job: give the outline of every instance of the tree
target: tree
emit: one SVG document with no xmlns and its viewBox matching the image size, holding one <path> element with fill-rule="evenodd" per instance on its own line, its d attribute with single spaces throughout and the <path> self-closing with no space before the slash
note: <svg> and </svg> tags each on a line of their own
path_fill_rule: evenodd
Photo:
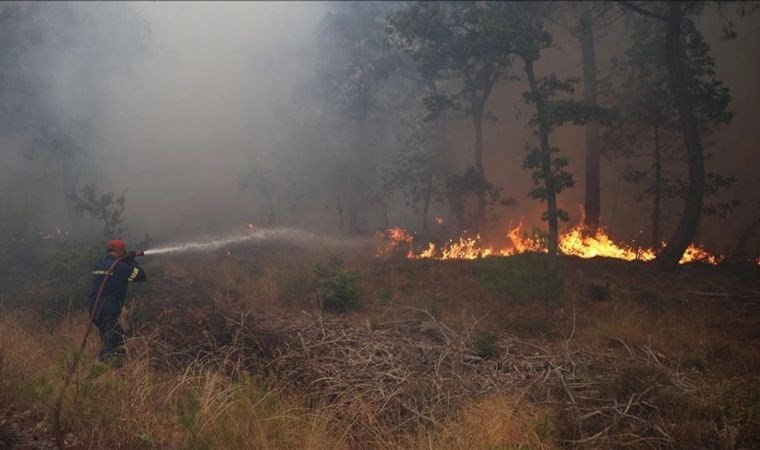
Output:
<svg viewBox="0 0 760 450">
<path fill-rule="evenodd" d="M 705 205 L 705 196 L 712 195 L 733 182 L 733 178 L 705 172 L 704 163 L 707 156 L 704 151 L 703 137 L 721 125 L 730 122 L 732 115 L 727 109 L 731 98 L 728 88 L 716 79 L 709 47 L 695 25 L 691 17 L 699 13 L 702 6 L 696 3 L 669 2 L 664 4 L 655 3 L 648 9 L 633 3 L 620 3 L 625 7 L 639 14 L 641 18 L 635 22 L 632 48 L 627 52 L 628 62 L 616 64 L 625 75 L 628 86 L 635 88 L 631 93 L 620 97 L 626 99 L 622 109 L 630 111 L 625 116 L 631 120 L 630 125 L 639 124 L 650 129 L 653 143 L 653 185 L 650 191 L 654 201 L 652 238 L 659 246 L 661 201 L 664 196 L 684 197 L 684 209 L 675 231 L 657 258 L 659 268 L 671 269 L 676 266 L 686 248 L 693 241 L 701 215 L 705 213 L 722 215 L 734 208 L 738 202 L 731 202 L 714 205 Z M 674 143 L 685 150 L 685 158 L 688 165 L 688 182 L 676 177 L 665 177 L 663 164 L 667 157 L 669 135 L 677 132 Z M 634 173 L 628 178 L 634 181 L 640 180 L 643 175 Z"/>
<path fill-rule="evenodd" d="M 124 212 L 126 197 L 125 199 L 126 189 L 117 198 L 113 192 L 98 194 L 95 184 L 87 184 L 77 193 L 73 194 L 72 199 L 75 211 L 78 215 L 83 216 L 88 215 L 102 222 L 104 235 L 105 239 L 111 239 L 119 237 L 126 231 Z"/>
<path fill-rule="evenodd" d="M 495 84 L 506 76 L 511 60 L 510 54 L 488 44 L 490 40 L 484 26 L 483 5 L 475 2 L 447 3 L 422 2 L 412 4 L 391 15 L 388 22 L 392 42 L 410 56 L 418 65 L 423 77 L 431 79 L 442 88 L 425 100 L 432 117 L 447 109 L 456 111 L 471 118 L 474 129 L 474 169 L 481 182 L 475 183 L 478 209 L 476 227 L 480 232 L 485 224 L 488 192 L 485 187 L 488 183 L 483 162 L 483 120 L 487 116 L 485 107 Z"/>
<path fill-rule="evenodd" d="M 94 172 L 85 157 L 87 152 L 98 145 L 97 122 L 102 119 L 100 99 L 104 98 L 110 77 L 123 74 L 137 57 L 145 53 L 149 30 L 147 24 L 130 5 L 79 5 L 68 3 L 17 3 L 0 6 L 0 131 L 5 138 L 16 140 L 25 157 L 52 162 L 57 166 L 55 186 L 47 182 L 42 186 L 59 194 L 68 216 L 67 225 L 73 233 L 72 221 L 76 215 L 72 199 L 85 172 Z"/>
<path fill-rule="evenodd" d="M 638 202 L 648 199 L 652 201 L 651 235 L 652 247 L 659 250 L 662 240 L 664 201 L 685 201 L 689 186 L 683 177 L 682 168 L 686 163 L 684 156 L 676 106 L 668 88 L 668 76 L 665 61 L 664 37 L 658 24 L 638 17 L 632 24 L 632 43 L 622 59 L 613 58 L 610 74 L 604 82 L 604 93 L 611 101 L 619 114 L 619 120 L 604 132 L 604 140 L 607 144 L 609 157 L 652 161 L 642 168 L 640 164 L 629 166 L 624 175 L 625 180 L 641 187 L 634 199 Z M 728 103 L 728 93 L 719 81 L 702 84 L 699 90 L 704 93 L 694 102 L 709 101 L 719 108 L 720 114 L 696 114 L 702 136 L 706 136 L 732 117 L 721 105 Z M 705 52 L 704 42 L 693 27 L 687 27 L 688 36 L 685 56 L 690 66 L 701 72 L 712 71 L 713 61 Z M 705 175 L 705 198 L 714 197 L 736 180 L 708 171 Z M 701 214 L 724 217 L 739 205 L 737 200 L 704 204 Z M 711 110 L 706 106 L 697 110 Z M 705 156 L 706 160 L 712 155 L 708 152 Z"/>
<path fill-rule="evenodd" d="M 585 123 L 586 141 L 586 158 L 585 173 L 586 177 L 584 211 L 584 232 L 594 236 L 598 230 L 601 205 L 600 180 L 600 160 L 599 123 L 593 119 Z M 583 66 L 584 100 L 587 104 L 597 106 L 597 73 L 593 29 L 593 20 L 592 11 L 589 7 L 580 14 L 579 24 Z"/>
<path fill-rule="evenodd" d="M 668 88 L 676 106 L 679 126 L 686 152 L 688 164 L 688 190 L 683 212 L 678 225 L 663 251 L 656 258 L 657 267 L 667 270 L 675 268 L 689 244 L 693 241 L 702 212 L 705 190 L 704 154 L 697 115 L 698 112 L 707 114 L 717 124 L 730 119 L 726 110 L 730 98 L 727 88 L 718 89 L 720 97 L 711 102 L 701 97 L 710 94 L 699 90 L 706 85 L 720 85 L 709 65 L 694 66 L 687 57 L 687 50 L 691 39 L 697 36 L 701 37 L 690 18 L 699 13 L 704 5 L 699 2 L 652 2 L 645 6 L 630 2 L 620 2 L 622 6 L 665 27 L 665 62 L 668 73 Z M 701 40 L 702 55 L 709 58 L 709 46 Z"/>
<path fill-rule="evenodd" d="M 265 199 L 267 207 L 266 217 L 268 226 L 271 227 L 275 225 L 277 218 L 277 209 L 274 197 L 275 184 L 271 173 L 257 165 L 241 177 L 240 182 L 240 189 L 246 189 L 253 188 L 257 190 L 260 195 Z"/>
<path fill-rule="evenodd" d="M 403 126 L 398 138 L 401 148 L 397 157 L 388 170 L 385 187 L 390 191 L 398 190 L 402 192 L 408 206 L 412 207 L 415 211 L 421 213 L 421 223 L 424 234 L 429 235 L 428 215 L 431 204 L 436 197 L 440 197 L 443 186 L 444 174 L 441 152 L 435 138 L 435 122 L 416 120 L 412 117 L 408 123 Z M 418 113 L 414 110 L 412 116 Z"/>
<path fill-rule="evenodd" d="M 505 54 L 514 54 L 522 60 L 529 89 L 523 96 L 525 102 L 535 107 L 535 113 L 529 121 L 539 139 L 539 146 L 527 145 L 528 153 L 523 162 L 525 168 L 533 170 L 533 180 L 537 187 L 530 191 L 529 195 L 547 203 L 547 210 L 541 218 L 549 223 L 548 251 L 552 254 L 557 254 L 559 220 L 568 221 L 567 213 L 557 207 L 556 198 L 561 191 L 574 185 L 572 174 L 564 170 L 568 163 L 568 158 L 559 155 L 560 149 L 550 145 L 550 135 L 554 128 L 566 123 L 583 124 L 589 120 L 602 118 L 602 111 L 596 106 L 560 96 L 573 93 L 577 79 L 571 78 L 562 80 L 554 73 L 541 77 L 536 76 L 534 65 L 543 50 L 552 45 L 552 37 L 544 26 L 554 5 L 548 2 L 504 2 L 488 4 L 484 17 L 491 44 Z"/>
<path fill-rule="evenodd" d="M 387 136 L 386 129 L 391 127 L 394 117 L 388 112 L 396 110 L 397 104 L 408 101 L 408 95 L 393 95 L 389 91 L 409 88 L 397 78 L 404 78 L 409 73 L 402 71 L 405 61 L 400 53 L 386 44 L 385 18 L 397 8 L 397 4 L 380 2 L 335 3 L 322 22 L 319 31 L 319 58 L 317 62 L 316 85 L 325 87 L 322 92 L 321 122 L 329 136 L 323 143 L 325 153 L 331 167 L 326 169 L 327 179 L 338 215 L 341 231 L 344 226 L 344 211 L 347 230 L 352 233 L 362 233 L 368 230 L 368 216 L 371 212 L 388 208 L 383 198 L 381 163 Z"/>
</svg>

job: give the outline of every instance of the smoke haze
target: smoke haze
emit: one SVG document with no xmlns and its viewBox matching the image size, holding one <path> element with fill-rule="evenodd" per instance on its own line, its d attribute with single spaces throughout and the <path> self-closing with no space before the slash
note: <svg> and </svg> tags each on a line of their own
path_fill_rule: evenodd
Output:
<svg viewBox="0 0 760 450">
<path fill-rule="evenodd" d="M 358 229 L 373 230 L 390 224 L 418 228 L 419 218 L 396 193 L 381 203 L 368 205 L 362 219 L 351 218 L 348 211 L 357 192 L 382 191 L 381 166 L 391 163 L 398 150 L 392 138 L 398 118 L 372 122 L 362 127 L 339 117 L 330 120 L 320 98 L 326 89 L 314 75 L 331 55 L 321 27 L 327 14 L 342 5 L 310 2 L 111 2 L 103 3 L 35 4 L 42 10 L 59 10 L 74 17 L 77 33 L 65 28 L 57 39 L 44 36 L 23 55 L 24 67 L 37 74 L 34 101 L 46 103 L 47 121 L 72 139 L 78 151 L 75 177 L 60 182 L 60 160 L 49 154 L 30 157 L 32 126 L 17 126 L 2 137 L 4 161 L 1 173 L 6 208 L 35 210 L 40 227 L 75 227 L 81 236 L 98 232 L 98 224 L 70 216 L 61 193 L 93 181 L 102 191 L 127 192 L 126 215 L 131 240 L 149 233 L 160 241 L 174 236 L 228 229 L 246 224 L 295 226 L 318 232 L 342 233 L 355 219 Z M 719 20 L 709 14 L 699 23 L 713 47 L 718 77 L 732 89 L 734 121 L 711 137 L 718 156 L 707 165 L 739 179 L 724 196 L 740 198 L 743 206 L 726 222 L 705 218 L 698 238 L 720 250 L 731 244 L 732 235 L 756 218 L 759 187 L 757 150 L 760 64 L 754 56 L 760 52 L 760 29 L 757 15 L 737 21 L 737 40 L 722 40 Z M 500 223 L 520 220 L 543 227 L 539 217 L 546 206 L 526 196 L 532 187 L 530 173 L 522 168 L 525 144 L 535 138 L 525 124 L 531 113 L 520 97 L 527 87 L 521 82 L 500 82 L 486 107 L 499 119 L 485 124 L 484 143 L 485 173 L 491 181 L 517 200 L 517 207 L 498 209 Z M 625 161 L 604 161 L 602 179 L 602 222 L 620 239 L 634 239 L 648 223 L 642 205 L 632 201 L 633 189 L 620 179 Z M 559 196 L 559 204 L 576 222 L 583 197 L 584 133 L 582 127 L 568 126 L 554 132 L 553 141 L 568 155 L 577 185 Z M 558 46 L 546 52 L 536 68 L 541 74 L 556 71 L 563 76 L 581 76 L 578 42 L 561 30 L 554 35 Z M 472 161 L 472 127 L 465 117 L 452 123 L 446 134 L 454 151 L 449 162 L 459 173 Z M 621 24 L 597 42 L 598 69 L 603 72 L 628 43 Z M 335 163 L 360 142 L 372 141 L 378 148 L 362 153 L 361 161 L 371 167 L 366 177 Z M 245 186 L 245 175 L 252 172 L 254 180 L 268 180 L 273 199 L 266 198 L 265 187 Z M 432 215 L 447 216 L 447 208 L 440 202 L 432 206 Z M 356 178 L 369 186 L 354 189 Z M 351 134 L 364 136 L 365 141 L 352 141 Z"/>
</svg>

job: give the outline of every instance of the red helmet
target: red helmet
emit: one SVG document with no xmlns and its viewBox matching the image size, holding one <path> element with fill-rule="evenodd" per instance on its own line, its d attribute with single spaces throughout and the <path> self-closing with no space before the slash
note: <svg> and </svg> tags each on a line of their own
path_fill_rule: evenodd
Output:
<svg viewBox="0 0 760 450">
<path fill-rule="evenodd" d="M 126 251 L 126 244 L 124 240 L 114 239 L 115 240 L 110 240 L 108 243 L 108 250 L 119 250 Z"/>
</svg>

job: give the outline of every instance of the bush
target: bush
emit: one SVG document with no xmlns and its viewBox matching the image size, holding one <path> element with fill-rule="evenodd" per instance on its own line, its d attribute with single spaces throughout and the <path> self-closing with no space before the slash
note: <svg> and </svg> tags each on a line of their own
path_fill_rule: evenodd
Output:
<svg viewBox="0 0 760 450">
<path fill-rule="evenodd" d="M 512 256 L 487 258 L 476 261 L 475 270 L 484 285 L 505 298 L 512 301 L 532 301 L 539 300 L 543 301 L 545 310 L 545 322 L 548 318 L 550 313 L 550 306 L 560 301 L 564 292 L 564 272 L 561 259 L 546 254 L 526 253 Z"/>
<path fill-rule="evenodd" d="M 315 266 L 315 271 L 317 279 L 317 285 L 315 294 L 319 307 L 325 311 L 343 313 L 349 309 L 356 306 L 360 301 L 361 291 L 358 283 L 360 275 L 356 272 L 347 270 L 343 268 L 343 263 L 339 258 L 332 257 L 326 266 L 320 265 Z"/>
<path fill-rule="evenodd" d="M 554 299 L 560 298 L 563 292 L 563 280 L 564 276 L 560 261 L 546 254 L 527 253 L 504 257 L 485 258 L 476 261 L 476 272 L 483 283 L 495 292 L 511 300 L 521 300 L 542 299 L 548 296 Z"/>
<path fill-rule="evenodd" d="M 497 356 L 497 349 L 496 345 L 498 340 L 498 336 L 495 333 L 487 331 L 478 331 L 473 342 L 476 354 L 482 358 L 491 358 Z"/>
<path fill-rule="evenodd" d="M 760 376 L 755 378 L 745 379 L 738 378 L 730 381 L 723 389 L 723 409 L 727 427 L 734 430 L 734 440 L 733 445 L 737 447 L 754 448 L 760 448 Z"/>
</svg>

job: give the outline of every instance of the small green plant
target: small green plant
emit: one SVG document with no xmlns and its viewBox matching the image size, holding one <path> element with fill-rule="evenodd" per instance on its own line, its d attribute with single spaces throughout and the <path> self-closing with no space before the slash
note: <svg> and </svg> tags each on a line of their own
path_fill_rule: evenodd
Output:
<svg viewBox="0 0 760 450">
<path fill-rule="evenodd" d="M 693 351 L 686 356 L 685 362 L 687 366 L 692 367 L 700 371 L 704 371 L 707 366 L 707 356 L 703 350 L 698 349 Z"/>
<path fill-rule="evenodd" d="M 588 294 L 591 299 L 596 302 L 602 302 L 610 299 L 611 291 L 609 283 L 599 282 L 594 282 L 589 285 L 588 290 Z"/>
<path fill-rule="evenodd" d="M 760 447 L 760 377 L 746 379 L 738 378 L 730 380 L 723 389 L 722 398 L 722 407 L 726 423 L 737 430 L 734 443 L 735 447 L 754 448 Z"/>
<path fill-rule="evenodd" d="M 497 350 L 496 345 L 498 337 L 495 333 L 488 331 L 479 331 L 476 335 L 473 343 L 476 354 L 482 358 L 491 358 L 497 356 Z"/>
<path fill-rule="evenodd" d="M 348 270 L 343 267 L 343 261 L 335 257 L 332 257 L 326 266 L 317 264 L 314 268 L 317 280 L 316 292 L 315 293 L 318 304 L 323 311 L 342 313 L 355 306 L 359 303 L 361 295 L 361 290 L 359 284 L 359 273 Z"/>
<path fill-rule="evenodd" d="M 550 255 L 534 253 L 527 253 L 507 257 L 487 258 L 476 261 L 476 272 L 483 283 L 495 292 L 512 301 L 537 300 L 542 300 L 545 308 L 545 320 L 548 319 L 551 305 L 557 302 L 562 298 L 564 289 L 564 273 L 561 260 Z"/>
<path fill-rule="evenodd" d="M 544 408 L 541 411 L 539 416 L 533 426 L 533 432 L 542 440 L 551 440 L 555 435 L 557 431 L 557 426 L 554 417 L 548 409 Z"/>
</svg>

